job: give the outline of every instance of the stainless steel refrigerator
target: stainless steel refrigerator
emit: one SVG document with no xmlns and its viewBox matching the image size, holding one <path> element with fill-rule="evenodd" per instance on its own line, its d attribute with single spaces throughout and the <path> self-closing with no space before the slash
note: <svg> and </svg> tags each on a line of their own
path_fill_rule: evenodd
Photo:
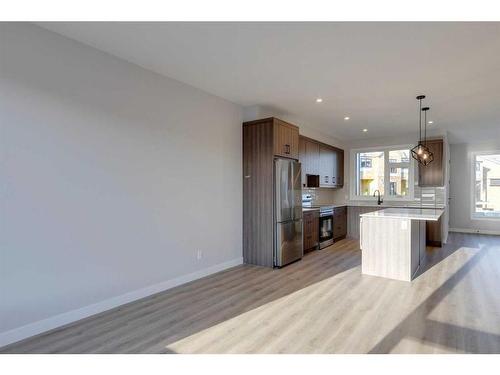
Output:
<svg viewBox="0 0 500 375">
<path fill-rule="evenodd" d="M 303 257 L 303 233 L 302 210 L 301 181 L 301 164 L 293 160 L 285 159 L 275 159 L 274 164 L 275 177 L 274 178 L 274 189 L 275 193 L 274 202 L 275 232 L 274 261 L 274 266 L 281 267 Z"/>
</svg>

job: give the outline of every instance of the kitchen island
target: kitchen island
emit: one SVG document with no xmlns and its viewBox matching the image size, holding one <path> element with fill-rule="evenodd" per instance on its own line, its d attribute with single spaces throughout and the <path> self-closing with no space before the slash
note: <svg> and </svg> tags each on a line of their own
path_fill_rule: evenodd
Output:
<svg viewBox="0 0 500 375">
<path fill-rule="evenodd" d="M 422 259 L 425 254 L 426 240 L 426 221 L 438 221 L 445 210 L 427 208 L 423 209 L 411 208 L 388 208 L 372 212 L 365 213 L 360 215 L 360 247 L 362 251 L 362 273 L 364 274 L 406 281 L 411 281 L 418 272 Z"/>
</svg>

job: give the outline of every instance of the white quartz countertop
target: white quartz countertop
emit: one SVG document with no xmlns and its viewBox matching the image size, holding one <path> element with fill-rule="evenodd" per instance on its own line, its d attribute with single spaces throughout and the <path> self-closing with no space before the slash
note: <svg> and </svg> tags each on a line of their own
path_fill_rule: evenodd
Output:
<svg viewBox="0 0 500 375">
<path fill-rule="evenodd" d="M 379 206 L 375 200 L 375 202 L 371 201 L 349 201 L 345 204 L 348 206 L 357 207 L 373 207 L 396 208 L 427 208 L 438 209 L 445 208 L 444 205 L 438 204 L 430 204 L 422 203 L 415 201 L 404 202 L 390 201 L 389 202 L 385 201 Z"/>
<path fill-rule="evenodd" d="M 388 208 L 380 210 L 366 213 L 359 215 L 365 217 L 394 218 L 406 219 L 415 220 L 434 221 L 438 221 L 440 217 L 444 211 L 443 209 L 436 209 L 426 208 L 422 209 L 412 208 Z"/>
<path fill-rule="evenodd" d="M 332 207 L 334 208 L 347 207 L 347 204 L 326 203 L 315 203 L 310 205 L 308 204 L 303 203 L 302 206 L 303 209 L 319 209 L 322 207 Z"/>
</svg>

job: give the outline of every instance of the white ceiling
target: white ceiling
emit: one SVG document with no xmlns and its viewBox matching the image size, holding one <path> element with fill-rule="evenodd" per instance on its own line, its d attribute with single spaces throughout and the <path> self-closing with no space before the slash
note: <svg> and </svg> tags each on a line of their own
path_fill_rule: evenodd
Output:
<svg viewBox="0 0 500 375">
<path fill-rule="evenodd" d="M 43 23 L 39 25 L 164 75 L 181 81 L 245 106 L 264 105 L 306 120 L 318 130 L 344 140 L 398 135 L 414 131 L 417 126 L 417 94 L 426 93 L 431 108 L 430 115 L 437 128 L 448 131 L 453 142 L 487 140 L 498 136 L 500 121 L 500 23 L 352 23 Z M 320 95 L 324 103 L 318 104 L 314 101 Z M 370 130 L 366 133 L 362 132 L 363 127 Z M 344 122 L 344 116 L 352 119 Z"/>
</svg>

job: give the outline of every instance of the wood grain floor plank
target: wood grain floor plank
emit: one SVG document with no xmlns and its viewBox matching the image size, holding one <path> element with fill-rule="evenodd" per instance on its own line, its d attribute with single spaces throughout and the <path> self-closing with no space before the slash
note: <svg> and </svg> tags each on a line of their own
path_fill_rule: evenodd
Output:
<svg viewBox="0 0 500 375">
<path fill-rule="evenodd" d="M 302 260 L 281 269 L 242 265 L 189 283 L 0 349 L 0 353 L 500 353 L 500 294 L 496 292 L 500 281 L 500 237 L 480 235 L 452 233 L 444 248 L 428 248 L 420 273 L 412 283 L 390 280 L 361 274 L 361 253 L 357 240 L 343 240 L 325 249 L 308 254 Z"/>
</svg>

